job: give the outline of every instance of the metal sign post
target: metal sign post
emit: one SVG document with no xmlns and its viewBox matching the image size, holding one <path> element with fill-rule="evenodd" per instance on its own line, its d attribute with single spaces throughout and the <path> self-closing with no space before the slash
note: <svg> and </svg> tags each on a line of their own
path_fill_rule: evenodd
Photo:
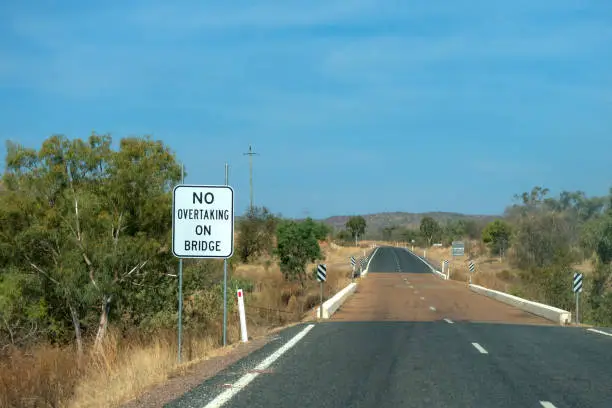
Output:
<svg viewBox="0 0 612 408">
<path fill-rule="evenodd" d="M 579 324 L 579 304 L 580 292 L 582 292 L 583 286 L 583 274 L 578 272 L 575 272 L 573 278 L 573 292 L 575 293 L 576 297 L 576 324 Z"/>
<path fill-rule="evenodd" d="M 179 257 L 179 273 L 178 302 L 178 363 L 181 364 L 182 346 L 182 314 L 183 298 L 182 294 L 183 278 L 183 259 Z M 184 166 L 182 163 L 181 168 L 181 184 L 184 184 Z"/>
<path fill-rule="evenodd" d="M 321 286 L 320 291 L 320 303 L 319 318 L 322 319 L 323 317 L 323 301 L 324 287 L 324 283 L 326 280 L 326 265 L 324 264 L 319 264 L 317 268 L 317 279 L 320 283 Z"/>
</svg>

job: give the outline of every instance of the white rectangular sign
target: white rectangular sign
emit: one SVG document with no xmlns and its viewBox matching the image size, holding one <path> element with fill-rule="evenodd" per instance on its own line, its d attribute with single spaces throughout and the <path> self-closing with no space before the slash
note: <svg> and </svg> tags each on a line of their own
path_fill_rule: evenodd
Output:
<svg viewBox="0 0 612 408">
<path fill-rule="evenodd" d="M 173 195 L 173 221 L 172 230 L 173 238 L 172 249 L 175 256 L 181 258 L 228 258 L 232 256 L 234 249 L 234 196 L 233 189 L 229 186 L 199 185 L 179 185 L 174 188 Z"/>
</svg>

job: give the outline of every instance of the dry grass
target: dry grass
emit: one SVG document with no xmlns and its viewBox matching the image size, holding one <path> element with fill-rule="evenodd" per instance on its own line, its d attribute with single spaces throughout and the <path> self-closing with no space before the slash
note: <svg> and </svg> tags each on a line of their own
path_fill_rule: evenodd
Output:
<svg viewBox="0 0 612 408">
<path fill-rule="evenodd" d="M 68 407 L 82 407 L 86 408 L 115 407 L 141 394 L 145 390 L 173 376 L 180 375 L 190 365 L 223 352 L 219 346 L 219 333 L 205 333 L 198 335 L 191 333 L 185 333 L 183 345 L 183 364 L 177 365 L 177 344 L 175 332 L 169 332 L 159 335 L 149 344 L 137 342 L 121 341 L 117 335 L 111 333 L 108 337 L 103 352 L 91 355 L 87 374 L 78 385 Z M 237 342 L 239 334 L 237 326 L 233 320 L 228 326 L 228 337 L 230 342 Z"/>
<path fill-rule="evenodd" d="M 15 350 L 10 351 L 0 363 L 0 407 L 54 407 L 59 406 L 58 402 L 68 400 L 82 372 L 78 369 L 75 359 L 75 352 L 71 349 L 65 349 L 48 346 L 40 346 L 29 351 Z"/>
<path fill-rule="evenodd" d="M 122 339 L 116 334 L 111 332 L 107 337 L 102 352 L 90 354 L 83 358 L 81 370 L 77 366 L 75 349 L 70 348 L 60 348 L 49 346 L 40 346 L 27 352 L 18 350 L 11 351 L 0 364 L 0 407 L 116 407 L 139 395 L 148 388 L 164 381 L 169 377 L 179 375 L 191 364 L 224 352 L 219 346 L 219 333 L 195 335 L 191 333 L 185 333 L 183 348 L 183 364 L 177 365 L 177 345 L 175 332 L 159 333 L 153 341 L 146 342 L 130 339 Z M 239 334 L 234 316 L 229 326 L 228 335 L 230 342 L 237 342 Z M 251 327 L 249 335 L 258 336 L 263 332 L 260 327 Z"/>
<path fill-rule="evenodd" d="M 149 345 L 127 344 L 121 347 L 120 343 L 111 338 L 108 342 L 103 353 L 92 356 L 88 374 L 76 388 L 74 397 L 68 407 L 109 407 L 116 406 L 136 396 L 143 390 L 166 379 L 169 373 L 176 367 L 177 361 L 176 342 L 172 342 L 165 338 L 157 338 Z M 208 339 L 204 338 L 203 343 L 208 345 Z"/>
</svg>

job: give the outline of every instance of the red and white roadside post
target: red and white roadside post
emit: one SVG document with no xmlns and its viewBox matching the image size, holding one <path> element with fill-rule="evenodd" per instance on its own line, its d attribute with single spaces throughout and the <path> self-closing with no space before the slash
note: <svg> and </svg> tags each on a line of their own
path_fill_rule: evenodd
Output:
<svg viewBox="0 0 612 408">
<path fill-rule="evenodd" d="M 246 320 L 244 302 L 244 295 L 242 289 L 238 289 L 237 292 L 238 304 L 240 323 L 241 332 L 241 336 L 242 342 L 248 342 L 248 337 L 246 324 Z"/>
</svg>

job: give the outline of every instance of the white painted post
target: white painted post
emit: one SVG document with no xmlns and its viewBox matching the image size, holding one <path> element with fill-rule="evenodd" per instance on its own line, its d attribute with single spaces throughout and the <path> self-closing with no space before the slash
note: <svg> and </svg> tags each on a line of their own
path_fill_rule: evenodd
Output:
<svg viewBox="0 0 612 408">
<path fill-rule="evenodd" d="M 240 321 L 241 333 L 242 342 L 248 342 L 248 337 L 246 324 L 246 320 L 244 302 L 244 297 L 242 289 L 238 289 L 237 292 L 239 312 Z"/>
</svg>

